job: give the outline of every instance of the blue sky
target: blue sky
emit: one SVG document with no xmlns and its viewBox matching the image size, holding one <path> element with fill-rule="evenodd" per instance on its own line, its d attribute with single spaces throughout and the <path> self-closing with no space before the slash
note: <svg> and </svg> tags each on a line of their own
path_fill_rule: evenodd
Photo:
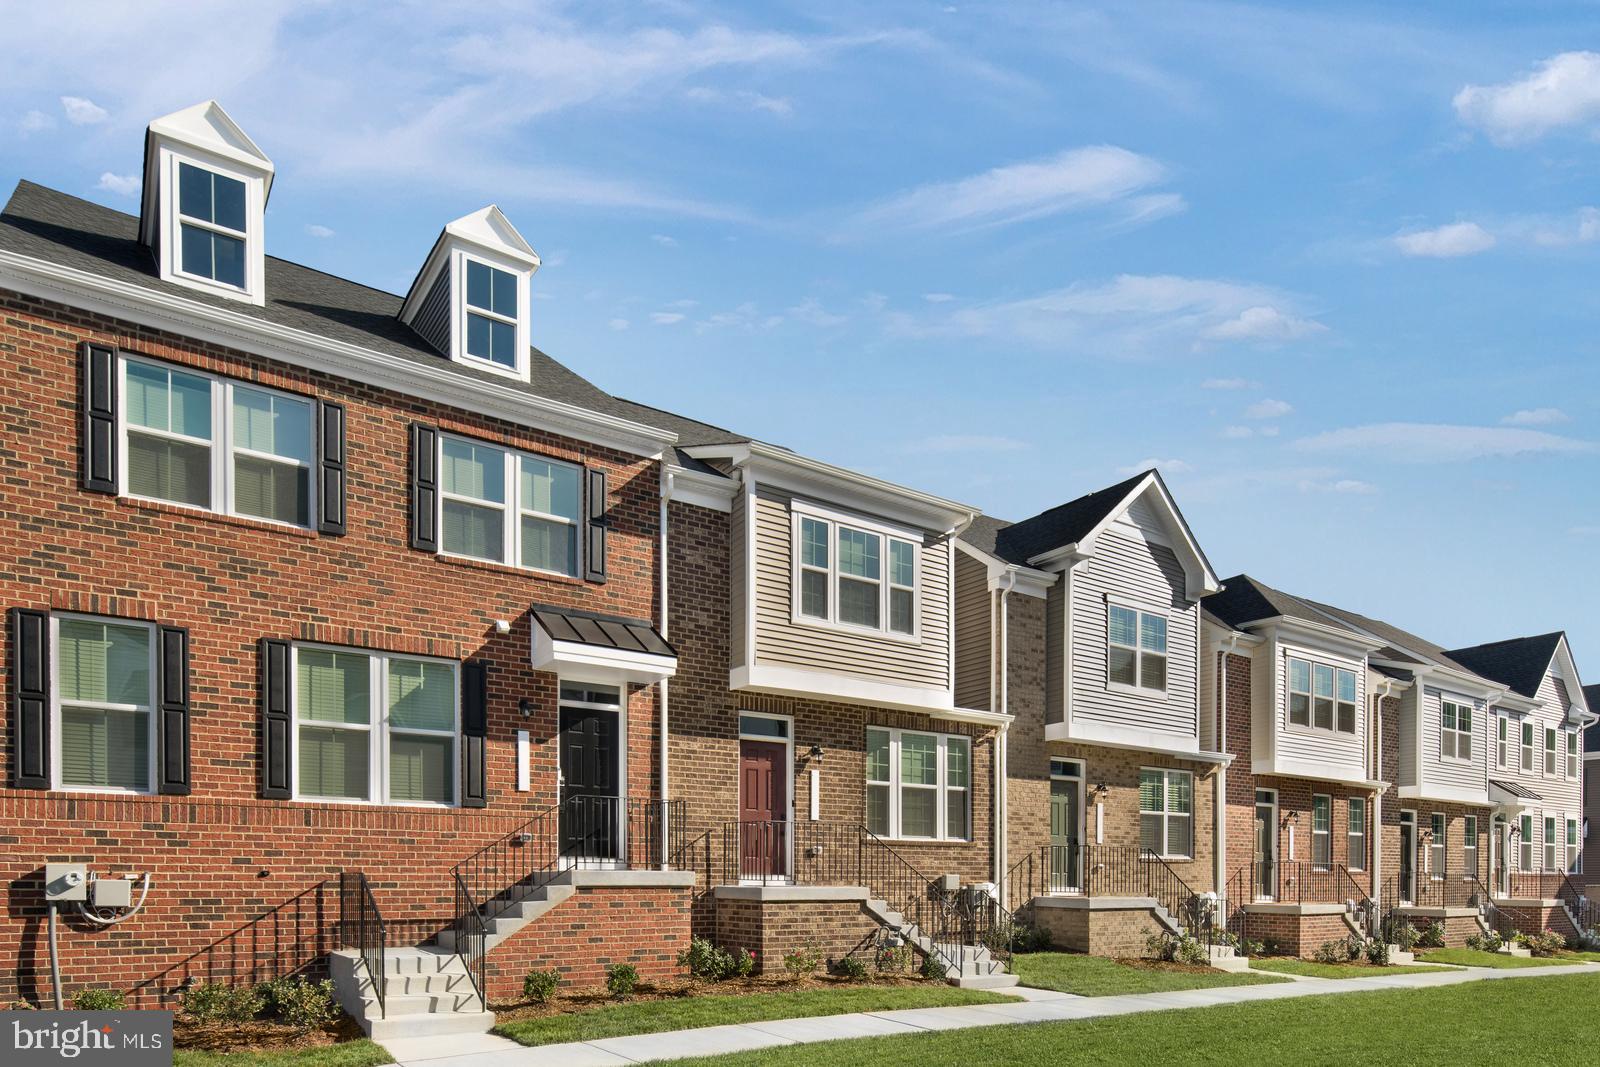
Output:
<svg viewBox="0 0 1600 1067">
<path fill-rule="evenodd" d="M 278 165 L 268 222 L 269 252 L 402 293 L 444 222 L 496 201 L 545 259 L 535 282 L 534 342 L 605 388 L 1018 519 L 1158 461 L 1215 566 L 1385 618 L 1451 646 L 1564 627 L 1592 678 L 1600 681 L 1599 549 L 1600 288 L 1600 58 L 1593 7 L 1534 4 L 1419 7 L 1140 3 L 1131 11 L 1075 5 L 861 4 L 288 4 L 0 4 L 9 32 L 0 60 L 0 182 L 24 177 L 135 212 L 143 125 L 152 117 L 215 96 Z"/>
</svg>

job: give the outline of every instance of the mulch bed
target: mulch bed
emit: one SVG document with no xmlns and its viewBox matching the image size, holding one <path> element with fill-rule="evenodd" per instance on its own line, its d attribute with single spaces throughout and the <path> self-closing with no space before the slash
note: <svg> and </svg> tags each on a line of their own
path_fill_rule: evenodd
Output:
<svg viewBox="0 0 1600 1067">
<path fill-rule="evenodd" d="M 627 1001 L 620 1001 L 601 989 L 557 993 L 545 1004 L 521 1001 L 490 1004 L 500 1023 L 521 1019 L 538 1018 L 582 1012 L 620 1003 L 682 999 L 700 996 L 738 996 L 847 987 L 878 986 L 921 986 L 929 981 L 920 977 L 885 975 L 864 982 L 821 975 L 799 979 L 777 976 L 738 978 L 715 983 L 691 979 L 675 979 L 640 984 Z"/>
<path fill-rule="evenodd" d="M 174 1022 L 174 1044 L 176 1048 L 223 1052 L 280 1050 L 324 1047 L 365 1037 L 361 1027 L 350 1017 L 341 1014 L 339 1019 L 321 1028 L 305 1031 L 272 1021 L 255 1021 L 247 1023 L 198 1023 L 179 1017 Z"/>
</svg>

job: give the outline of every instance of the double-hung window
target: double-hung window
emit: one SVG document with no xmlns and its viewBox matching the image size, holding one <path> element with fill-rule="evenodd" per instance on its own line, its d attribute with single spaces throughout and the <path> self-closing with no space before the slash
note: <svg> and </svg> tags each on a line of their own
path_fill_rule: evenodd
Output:
<svg viewBox="0 0 1600 1067">
<path fill-rule="evenodd" d="M 1556 742 L 1557 732 L 1554 728 L 1546 727 L 1544 733 L 1544 776 L 1556 776 L 1558 773 L 1557 746 Z"/>
<path fill-rule="evenodd" d="M 465 348 L 467 355 L 507 369 L 516 369 L 518 365 L 516 336 L 518 327 L 518 276 L 469 257 L 465 263 L 466 285 L 466 313 Z"/>
<path fill-rule="evenodd" d="M 1526 872 L 1534 870 L 1535 843 L 1534 838 L 1534 824 L 1533 817 L 1528 814 L 1522 814 L 1519 821 L 1519 870 Z"/>
<path fill-rule="evenodd" d="M 242 290 L 246 288 L 247 183 L 187 162 L 178 162 L 179 270 L 185 274 Z"/>
<path fill-rule="evenodd" d="M 1314 869 L 1328 870 L 1332 867 L 1331 797 L 1327 795 L 1314 795 L 1312 799 L 1312 864 Z"/>
<path fill-rule="evenodd" d="M 1495 719 L 1496 731 L 1496 768 L 1503 770 L 1508 767 L 1508 718 L 1503 714 L 1497 714 Z"/>
<path fill-rule="evenodd" d="M 1463 818 L 1463 850 L 1464 874 L 1476 874 L 1478 870 L 1478 848 L 1477 817 L 1473 815 L 1468 815 Z"/>
<path fill-rule="evenodd" d="M 1446 873 L 1447 841 L 1446 816 L 1442 813 L 1432 813 L 1431 818 L 1430 865 L 1432 878 L 1436 880 L 1443 879 Z"/>
<path fill-rule="evenodd" d="M 1356 733 L 1356 677 L 1354 671 L 1339 669 L 1336 673 L 1336 716 L 1335 729 L 1339 732 L 1351 734 Z"/>
<path fill-rule="evenodd" d="M 1566 777 L 1573 780 L 1577 779 L 1579 774 L 1579 750 L 1578 735 L 1576 731 L 1568 730 L 1565 734 L 1565 761 Z"/>
<path fill-rule="evenodd" d="M 1116 603 L 1108 603 L 1108 679 L 1110 683 L 1165 693 L 1167 685 L 1168 637 L 1167 619 L 1164 615 L 1140 610 Z"/>
<path fill-rule="evenodd" d="M 57 728 L 54 735 L 55 780 L 61 788 L 91 791 L 144 793 L 152 791 L 154 768 L 154 730 L 155 676 L 153 628 L 145 623 L 70 616 L 54 617 L 53 672 Z"/>
<path fill-rule="evenodd" d="M 867 829 L 881 837 L 962 840 L 970 839 L 971 741 L 963 736 L 869 727 L 866 732 L 866 789 Z"/>
<path fill-rule="evenodd" d="M 1291 724 L 1353 734 L 1357 731 L 1357 699 L 1356 676 L 1352 671 L 1289 656 L 1287 663 L 1288 716 Z"/>
<path fill-rule="evenodd" d="M 1560 843 L 1557 833 L 1557 819 L 1552 816 L 1545 816 L 1543 820 L 1544 844 L 1544 871 L 1557 871 L 1562 868 L 1558 865 Z"/>
<path fill-rule="evenodd" d="M 1522 721 L 1521 726 L 1521 753 L 1520 768 L 1523 773 L 1530 774 L 1534 773 L 1535 765 L 1535 747 L 1534 724 L 1529 721 Z"/>
<path fill-rule="evenodd" d="M 441 552 L 573 577 L 578 573 L 579 470 L 575 466 L 447 435 L 440 444 Z"/>
<path fill-rule="evenodd" d="M 456 803 L 458 696 L 457 666 L 450 662 L 349 649 L 307 645 L 293 648 L 296 788 L 297 799 L 447 805 Z"/>
<path fill-rule="evenodd" d="M 312 524 L 313 402 L 309 399 L 147 361 L 123 359 L 123 492 L 128 495 L 304 527 Z"/>
<path fill-rule="evenodd" d="M 1193 850 L 1193 781 L 1191 773 L 1186 771 L 1147 768 L 1141 769 L 1139 794 L 1141 846 L 1163 857 L 1191 858 Z"/>
<path fill-rule="evenodd" d="M 911 539 L 849 521 L 795 511 L 795 614 L 798 619 L 913 638 L 918 632 L 918 544 Z"/>
<path fill-rule="evenodd" d="M 1579 848 L 1579 824 L 1576 818 L 1568 817 L 1565 824 L 1566 862 L 1566 870 L 1570 873 L 1581 873 L 1581 858 Z"/>
<path fill-rule="evenodd" d="M 1472 754 L 1472 706 L 1445 699 L 1441 703 L 1441 752 L 1444 759 L 1470 761 Z"/>
<path fill-rule="evenodd" d="M 1367 807 L 1366 798 L 1350 798 L 1348 803 L 1347 850 L 1347 865 L 1351 871 L 1362 871 L 1366 868 L 1367 840 L 1366 822 Z"/>
</svg>

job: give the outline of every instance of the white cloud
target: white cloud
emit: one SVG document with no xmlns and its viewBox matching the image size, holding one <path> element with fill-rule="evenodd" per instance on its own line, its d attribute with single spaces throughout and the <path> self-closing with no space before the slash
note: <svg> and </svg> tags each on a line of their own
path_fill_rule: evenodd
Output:
<svg viewBox="0 0 1600 1067">
<path fill-rule="evenodd" d="M 1294 448 L 1305 452 L 1358 454 L 1399 462 L 1422 463 L 1462 461 L 1493 457 L 1539 454 L 1573 454 L 1594 451 L 1592 442 L 1524 428 L 1394 422 L 1350 427 L 1321 433 L 1294 441 Z"/>
<path fill-rule="evenodd" d="M 1600 124 L 1600 54 L 1587 51 L 1564 52 L 1547 58 L 1524 77 L 1495 85 L 1467 85 L 1454 96 L 1453 105 L 1460 121 L 1484 131 L 1497 145 L 1508 146 L 1531 142 L 1558 128 Z"/>
<path fill-rule="evenodd" d="M 657 325 L 674 325 L 680 323 L 685 319 L 685 314 L 678 312 L 655 312 L 650 315 L 651 322 Z"/>
<path fill-rule="evenodd" d="M 1016 438 L 994 435 L 973 435 L 954 434 L 933 436 L 908 442 L 900 450 L 909 454 L 994 453 L 1021 451 L 1032 447 L 1030 443 Z"/>
<path fill-rule="evenodd" d="M 684 93 L 687 98 L 699 103 L 718 104 L 763 112 L 781 117 L 787 117 L 793 113 L 793 103 L 788 98 L 771 96 L 757 92 L 745 90 L 728 91 L 702 86 L 688 88 Z"/>
<path fill-rule="evenodd" d="M 954 294 L 938 292 L 923 293 L 922 299 L 929 303 L 945 303 L 955 300 Z"/>
<path fill-rule="evenodd" d="M 316 224 L 307 224 L 305 228 L 306 233 L 313 237 L 324 239 L 335 236 L 335 231 L 327 226 Z"/>
<path fill-rule="evenodd" d="M 1600 210 L 1592 206 L 1586 206 L 1577 210 L 1571 218 L 1558 220 L 1542 219 L 1523 226 L 1527 231 L 1527 237 L 1536 245 L 1548 247 L 1559 247 L 1593 243 L 1600 240 Z"/>
<path fill-rule="evenodd" d="M 1238 377 L 1230 378 L 1209 378 L 1201 383 L 1201 388 L 1208 390 L 1244 390 L 1260 388 L 1260 383 L 1252 380 Z"/>
<path fill-rule="evenodd" d="M 650 240 L 663 247 L 675 247 L 678 243 L 676 239 L 668 235 L 656 233 L 650 236 Z"/>
<path fill-rule="evenodd" d="M 608 320 L 608 327 L 613 331 L 624 331 L 629 329 L 630 325 L 629 319 L 618 317 Z"/>
<path fill-rule="evenodd" d="M 1245 417 L 1257 420 L 1263 420 L 1280 418 L 1288 415 L 1294 411 L 1293 406 L 1287 402 L 1282 400 L 1269 398 L 1261 400 L 1247 407 L 1244 413 Z"/>
<path fill-rule="evenodd" d="M 109 116 L 106 110 L 88 99 L 74 96 L 61 96 L 60 101 L 68 121 L 75 125 L 91 125 L 105 122 Z"/>
<path fill-rule="evenodd" d="M 1496 244 L 1495 236 L 1474 222 L 1459 222 L 1441 226 L 1435 229 L 1418 231 L 1397 235 L 1393 238 L 1395 244 L 1404 255 L 1415 257 L 1454 258 L 1471 255 L 1487 250 Z"/>
<path fill-rule="evenodd" d="M 39 110 L 28 110 L 17 123 L 20 132 L 27 134 L 41 131 L 53 127 L 55 123 L 55 118 Z"/>
<path fill-rule="evenodd" d="M 903 192 L 857 214 L 853 227 L 869 227 L 945 229 L 1008 224 L 1118 202 L 1163 181 L 1166 169 L 1153 159 L 1110 144 L 1070 149 L 1044 159 L 1001 166 L 964 179 L 927 184 Z"/>
<path fill-rule="evenodd" d="M 1148 458 L 1134 464 L 1118 468 L 1118 473 L 1125 476 L 1133 475 L 1152 468 L 1156 468 L 1166 475 L 1188 473 L 1194 469 L 1190 463 L 1181 459 L 1171 458 Z"/>
<path fill-rule="evenodd" d="M 1551 406 L 1531 409 L 1522 409 L 1504 417 L 1500 420 L 1502 424 L 1514 426 L 1544 426 L 1570 422 L 1570 416 L 1560 409 Z"/>
<path fill-rule="evenodd" d="M 120 175 L 110 172 L 103 172 L 97 183 L 98 189 L 122 196 L 132 196 L 137 194 L 141 187 L 141 178 L 137 175 Z"/>
<path fill-rule="evenodd" d="M 816 298 L 807 298 L 798 304 L 785 310 L 789 318 L 815 326 L 825 328 L 840 325 L 847 321 L 847 317 L 839 314 L 828 312 Z"/>
<path fill-rule="evenodd" d="M 1327 327 L 1316 321 L 1287 314 L 1273 306 L 1255 306 L 1243 310 L 1235 317 L 1211 327 L 1204 335 L 1215 340 L 1253 341 L 1266 343 L 1291 341 L 1325 331 Z"/>
<path fill-rule="evenodd" d="M 1241 425 L 1229 425 L 1222 430 L 1221 435 L 1224 439 L 1235 440 L 1249 439 L 1255 435 L 1255 431 L 1252 427 Z"/>
<path fill-rule="evenodd" d="M 1297 486 L 1303 492 L 1312 492 L 1357 495 L 1370 495 L 1378 492 L 1377 487 L 1369 482 L 1347 478 L 1341 478 L 1330 480 L 1302 479 Z"/>
</svg>

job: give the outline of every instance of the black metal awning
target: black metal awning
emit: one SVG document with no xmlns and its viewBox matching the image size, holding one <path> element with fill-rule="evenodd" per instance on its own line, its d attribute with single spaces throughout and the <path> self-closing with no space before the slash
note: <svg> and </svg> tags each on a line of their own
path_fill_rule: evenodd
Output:
<svg viewBox="0 0 1600 1067">
<path fill-rule="evenodd" d="M 1544 799 L 1534 792 L 1516 783 L 1490 779 L 1489 784 L 1514 797 L 1525 800 L 1541 801 Z"/>
<path fill-rule="evenodd" d="M 530 609 L 535 622 L 553 641 L 640 654 L 676 658 L 676 652 L 649 621 L 540 604 L 536 604 Z"/>
</svg>

